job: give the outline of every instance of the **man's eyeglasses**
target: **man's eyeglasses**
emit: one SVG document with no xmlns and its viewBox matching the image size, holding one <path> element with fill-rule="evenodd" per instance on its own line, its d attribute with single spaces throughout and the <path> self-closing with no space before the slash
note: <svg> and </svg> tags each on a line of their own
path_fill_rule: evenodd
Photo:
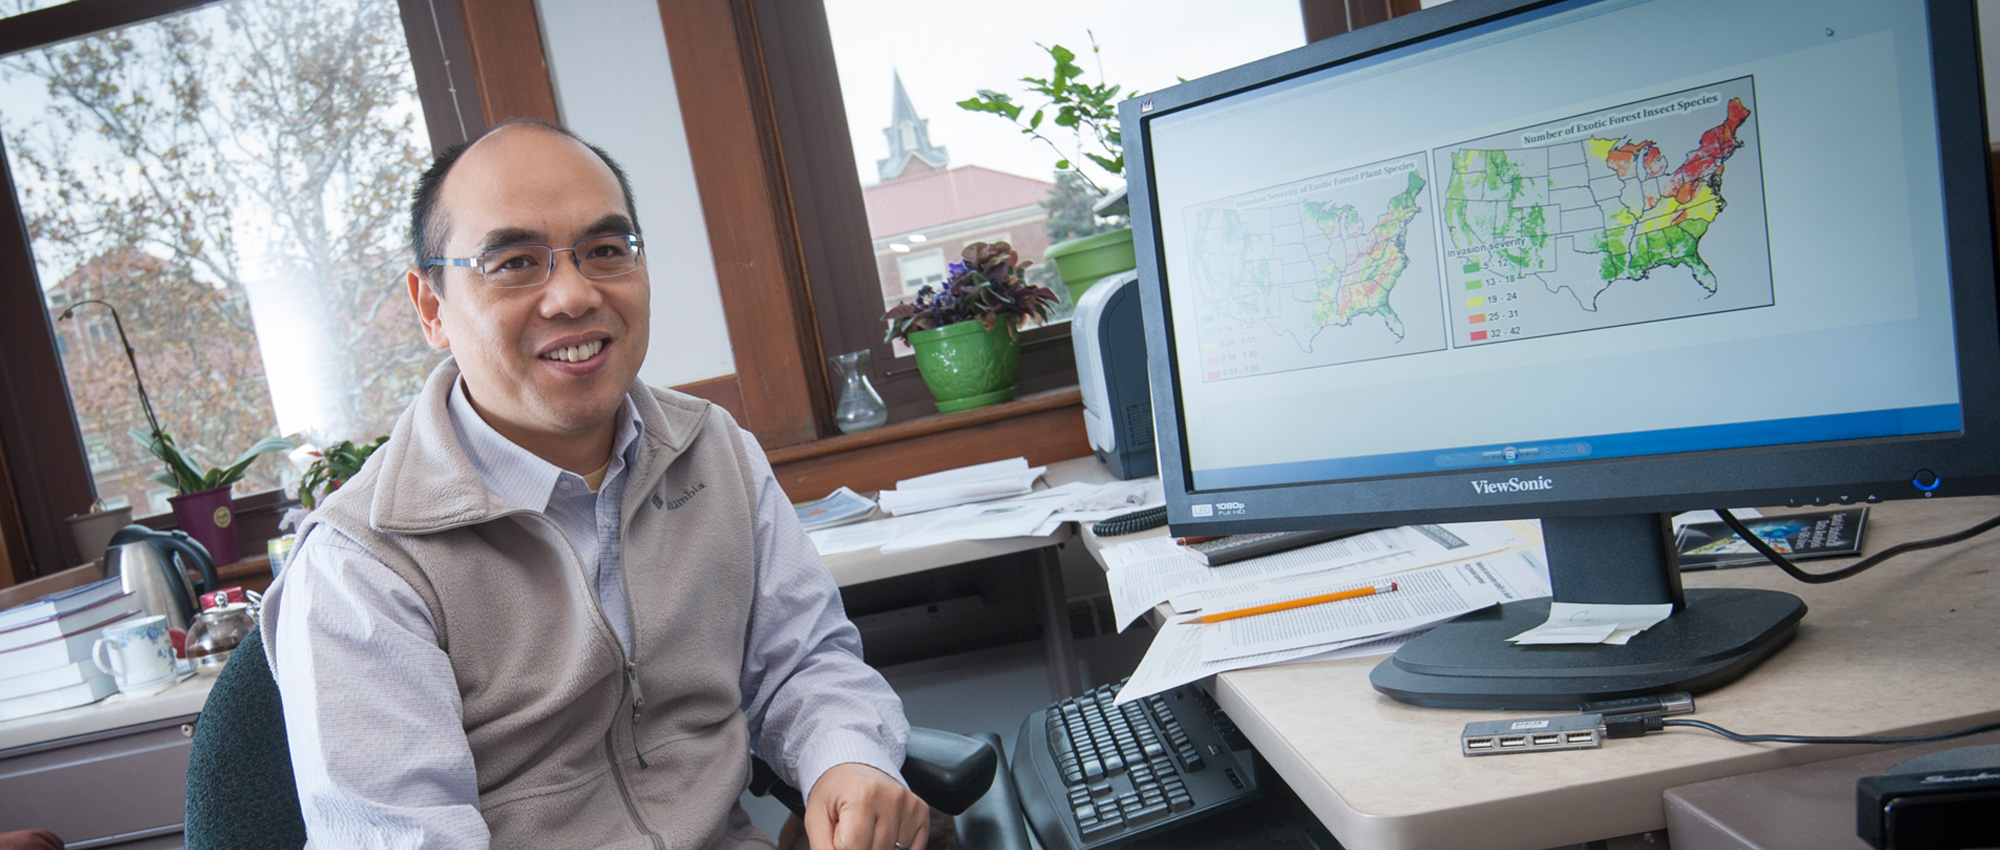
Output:
<svg viewBox="0 0 2000 850">
<path fill-rule="evenodd" d="M 644 251 L 642 238 L 635 234 L 628 233 L 594 237 L 580 241 L 568 248 L 529 244 L 497 246 L 470 258 L 428 258 L 423 266 L 427 269 L 437 266 L 469 267 L 475 270 L 488 286 L 499 288 L 524 288 L 544 284 L 554 271 L 556 253 L 568 251 L 582 276 L 589 279 L 611 278 L 632 272 L 641 264 Z"/>
</svg>

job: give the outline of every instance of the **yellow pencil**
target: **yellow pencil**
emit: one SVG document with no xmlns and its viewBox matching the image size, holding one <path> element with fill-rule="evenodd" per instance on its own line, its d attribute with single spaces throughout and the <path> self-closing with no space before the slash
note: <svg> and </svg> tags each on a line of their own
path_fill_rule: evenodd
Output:
<svg viewBox="0 0 2000 850">
<path fill-rule="evenodd" d="M 1392 582 L 1372 586 L 1261 605 L 1239 610 L 1202 616 L 1198 622 L 1205 624 L 1213 623 L 1261 614 L 1293 609 L 1323 603 L 1370 596 L 1397 590 L 1397 584 Z"/>
</svg>

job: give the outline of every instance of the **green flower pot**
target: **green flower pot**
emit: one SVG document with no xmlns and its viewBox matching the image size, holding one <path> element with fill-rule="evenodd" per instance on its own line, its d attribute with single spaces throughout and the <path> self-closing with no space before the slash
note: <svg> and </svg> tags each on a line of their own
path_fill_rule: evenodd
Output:
<svg viewBox="0 0 2000 850">
<path fill-rule="evenodd" d="M 1070 290 L 1072 301 L 1080 299 L 1084 291 L 1097 281 L 1112 274 L 1135 269 L 1137 265 L 1132 229 L 1128 227 L 1062 242 L 1048 248 L 1044 256 L 1056 265 L 1059 277 Z"/>
<path fill-rule="evenodd" d="M 977 321 L 964 321 L 940 328 L 909 333 L 908 340 L 914 350 L 921 376 L 936 400 L 940 412 L 949 413 L 972 409 L 1009 400 L 1014 396 L 1014 384 L 1019 352 L 1018 343 L 1004 323 L 998 323 L 989 331 Z"/>
</svg>

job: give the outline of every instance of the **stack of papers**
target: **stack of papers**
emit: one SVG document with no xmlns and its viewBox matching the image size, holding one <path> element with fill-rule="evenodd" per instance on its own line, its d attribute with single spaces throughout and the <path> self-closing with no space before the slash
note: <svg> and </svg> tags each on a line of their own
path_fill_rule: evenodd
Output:
<svg viewBox="0 0 2000 850">
<path fill-rule="evenodd" d="M 899 481 L 894 489 L 882 491 L 877 497 L 882 509 L 893 516 L 897 516 L 1030 493 L 1046 467 L 1029 467 L 1025 458 L 1016 458 L 949 470 Z"/>
<path fill-rule="evenodd" d="M 1091 485 L 1079 482 L 972 504 L 955 506 L 840 527 L 810 530 L 808 536 L 821 556 L 872 549 L 893 552 L 961 541 L 1015 537 L 1045 537 L 1053 533 L 1063 521 L 1091 521 L 1165 503 L 1157 479 Z"/>
<path fill-rule="evenodd" d="M 1550 595 L 1539 547 L 1530 547 L 1503 522 L 1401 526 L 1214 568 L 1203 565 L 1170 538 L 1152 538 L 1105 550 L 1114 607 L 1121 630 L 1156 605 L 1166 604 L 1173 612 L 1117 700 L 1122 703 L 1223 671 L 1269 664 L 1391 652 L 1418 632 L 1458 615 L 1500 603 Z M 1201 617 L 1391 581 L 1398 587 L 1391 592 L 1203 624 Z"/>
<path fill-rule="evenodd" d="M 876 506 L 875 501 L 864 497 L 847 487 L 843 486 L 833 493 L 821 499 L 794 505 L 797 517 L 802 527 L 807 531 L 838 526 L 858 521 L 872 515 Z"/>
</svg>

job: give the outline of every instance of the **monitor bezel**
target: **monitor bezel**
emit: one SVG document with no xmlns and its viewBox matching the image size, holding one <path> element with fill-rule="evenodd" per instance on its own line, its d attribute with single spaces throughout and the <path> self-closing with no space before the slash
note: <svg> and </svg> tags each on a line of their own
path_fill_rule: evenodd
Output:
<svg viewBox="0 0 2000 850">
<path fill-rule="evenodd" d="M 1182 417 L 1179 374 L 1161 272 L 1164 263 L 1151 170 L 1150 122 L 1187 108 L 1571 0 L 1456 0 L 1121 103 L 1131 212 L 1147 338 L 1156 438 L 1170 524 L 1176 533 L 1204 534 L 1453 521 L 1664 512 L 1713 507 L 1862 503 L 1887 500 L 2000 493 L 2000 390 L 1990 385 L 2000 370 L 2000 283 L 1996 283 L 1990 164 L 1974 0 L 1928 0 L 1926 15 L 1930 32 L 1948 262 L 1964 427 L 1959 433 L 1890 437 L 1491 467 L 1362 479 L 1206 489 L 1194 488 Z M 1551 489 L 1479 495 L 1469 482 L 1502 477 L 1548 477 Z M 1800 352 L 1800 363 L 1838 367 L 1841 352 Z M 1936 476 L 1930 490 L 1919 487 L 1919 473 Z M 1217 513 L 1194 517 L 1197 503 Z"/>
</svg>

